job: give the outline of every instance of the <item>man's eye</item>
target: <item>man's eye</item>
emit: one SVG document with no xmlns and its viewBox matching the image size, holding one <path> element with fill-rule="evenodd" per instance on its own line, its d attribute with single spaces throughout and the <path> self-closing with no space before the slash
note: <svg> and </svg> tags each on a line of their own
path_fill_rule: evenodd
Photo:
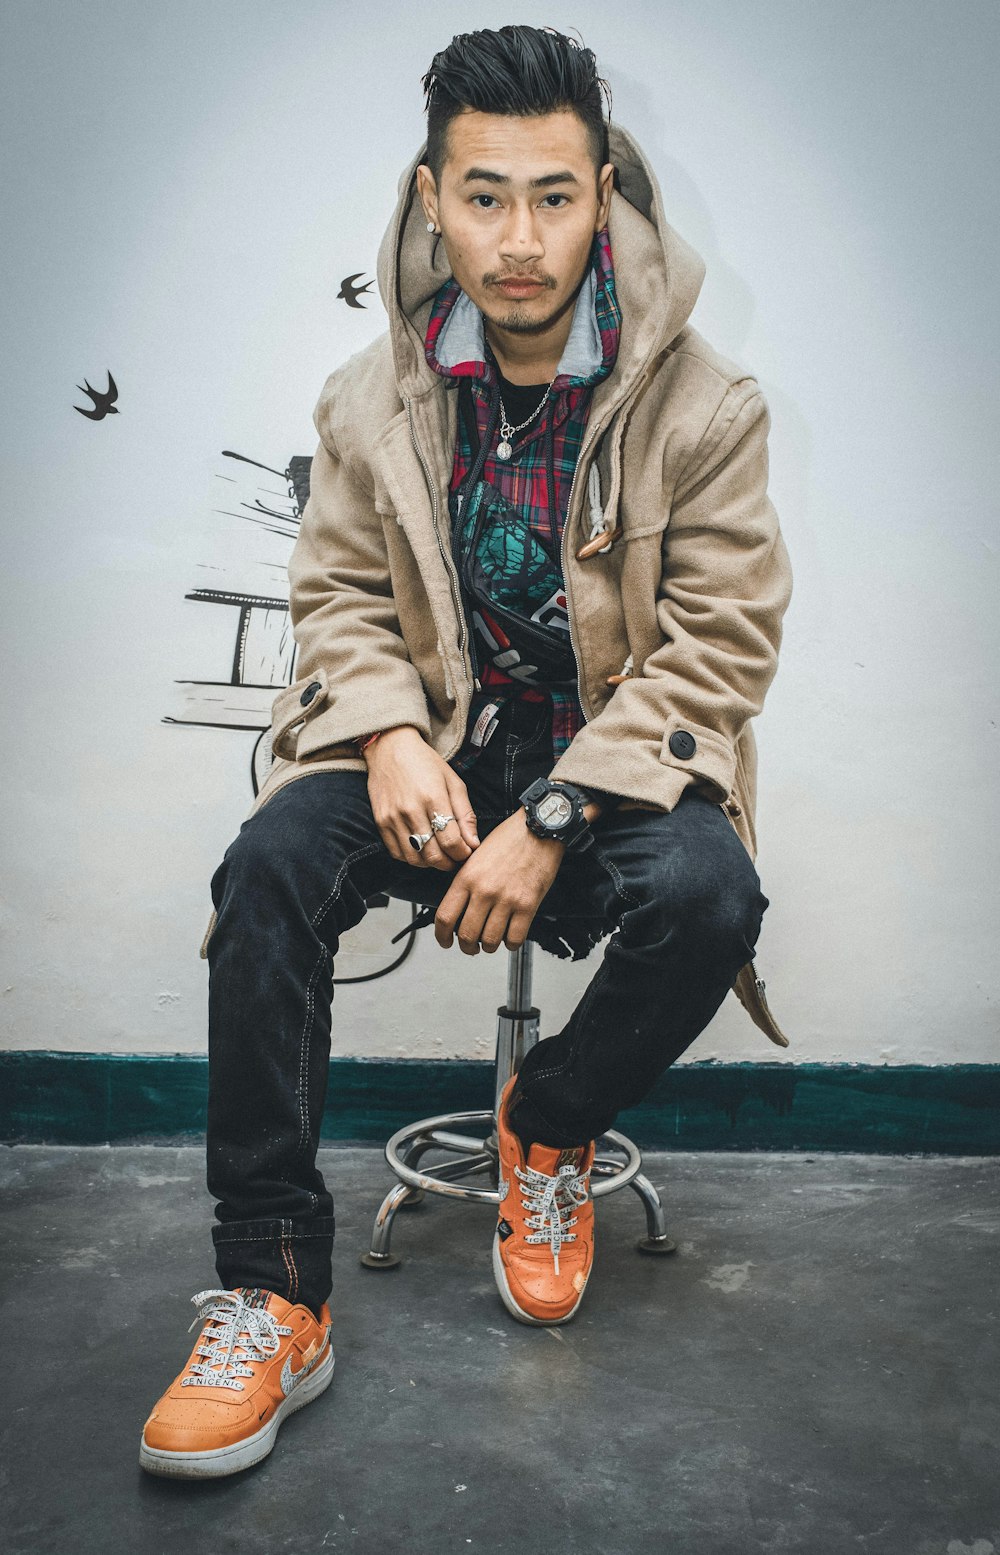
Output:
<svg viewBox="0 0 1000 1555">
<path fill-rule="evenodd" d="M 474 202 L 482 200 L 493 201 L 495 197 L 485 194 L 479 194 L 473 197 Z M 479 206 L 480 209 L 485 209 L 488 207 Z"/>
<path fill-rule="evenodd" d="M 551 200 L 566 200 L 569 198 L 562 194 L 551 194 L 546 197 L 546 201 Z M 561 208 L 559 207 L 554 207 L 550 206 L 549 208 Z"/>
</svg>

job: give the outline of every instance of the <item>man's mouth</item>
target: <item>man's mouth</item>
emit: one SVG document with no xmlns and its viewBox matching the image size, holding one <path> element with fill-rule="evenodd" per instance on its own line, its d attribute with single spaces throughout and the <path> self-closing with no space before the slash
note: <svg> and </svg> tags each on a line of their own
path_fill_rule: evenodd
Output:
<svg viewBox="0 0 1000 1555">
<path fill-rule="evenodd" d="M 508 278 L 498 282 L 499 287 L 508 295 L 516 297 L 529 296 L 544 288 L 544 282 L 531 278 Z"/>
</svg>

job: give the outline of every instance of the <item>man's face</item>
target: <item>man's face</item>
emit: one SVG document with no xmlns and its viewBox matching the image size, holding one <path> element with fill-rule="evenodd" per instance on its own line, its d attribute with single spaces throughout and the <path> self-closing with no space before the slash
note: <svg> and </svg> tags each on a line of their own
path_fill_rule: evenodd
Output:
<svg viewBox="0 0 1000 1555">
<path fill-rule="evenodd" d="M 594 235 L 606 224 L 612 189 L 613 164 L 605 165 L 598 181 L 584 124 L 571 109 L 533 117 L 490 114 L 467 109 L 450 121 L 447 156 L 438 189 L 426 164 L 417 169 L 418 188 L 425 210 L 440 228 L 453 276 L 491 324 L 512 334 L 543 334 L 571 307 L 587 269 Z"/>
</svg>

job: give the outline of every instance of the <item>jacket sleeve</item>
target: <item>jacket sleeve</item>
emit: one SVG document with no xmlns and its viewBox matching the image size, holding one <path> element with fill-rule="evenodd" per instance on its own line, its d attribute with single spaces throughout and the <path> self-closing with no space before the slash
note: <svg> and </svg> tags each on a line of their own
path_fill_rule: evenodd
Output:
<svg viewBox="0 0 1000 1555">
<path fill-rule="evenodd" d="M 769 410 L 755 380 L 747 377 L 731 385 L 678 480 L 663 543 L 663 569 L 655 607 L 663 642 L 613 693 L 601 712 L 579 730 L 553 770 L 551 776 L 600 786 L 602 769 L 620 775 L 616 787 L 641 793 L 640 770 L 649 789 L 650 754 L 658 759 L 658 802 L 671 811 L 688 785 L 698 781 L 720 803 L 731 795 L 736 765 L 735 744 L 747 720 L 759 713 L 776 671 L 783 616 L 791 597 L 792 571 L 773 505 L 767 495 Z"/>
<path fill-rule="evenodd" d="M 309 496 L 289 563 L 290 613 L 298 650 L 295 682 L 275 699 L 272 715 L 272 745 L 277 755 L 293 760 L 320 754 L 357 756 L 352 739 L 377 729 L 413 723 L 427 739 L 431 731 L 423 686 L 402 637 L 394 601 L 381 520 L 372 494 L 322 436 L 311 464 Z"/>
</svg>

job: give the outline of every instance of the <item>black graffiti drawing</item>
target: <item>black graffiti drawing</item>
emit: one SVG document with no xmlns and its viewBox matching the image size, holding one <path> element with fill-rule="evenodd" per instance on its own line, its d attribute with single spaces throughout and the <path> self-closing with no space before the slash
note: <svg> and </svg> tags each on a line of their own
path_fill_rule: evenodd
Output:
<svg viewBox="0 0 1000 1555">
<path fill-rule="evenodd" d="M 271 709 L 275 695 L 295 680 L 295 645 L 291 627 L 286 575 L 286 592 L 276 596 L 221 589 L 194 588 L 184 596 L 188 600 L 225 607 L 236 612 L 234 648 L 228 681 L 179 680 L 175 683 L 186 688 L 185 716 L 165 716 L 162 721 L 169 724 L 258 731 L 252 754 L 250 778 L 255 798 L 273 764 L 270 743 Z M 257 500 L 241 506 L 236 515 L 294 544 L 309 495 L 311 456 L 293 456 L 283 472 L 230 450 L 222 450 L 223 456 L 255 467 L 285 480 L 290 509 L 278 510 Z M 409 957 L 416 940 L 416 930 L 426 924 L 418 903 L 410 903 L 410 921 L 389 942 L 405 941 L 396 959 L 379 969 L 355 976 L 333 977 L 334 985 L 378 980 L 400 966 Z M 369 898 L 369 906 L 388 908 L 391 900 L 386 892 Z"/>
<path fill-rule="evenodd" d="M 164 716 L 165 723 L 259 732 L 251 757 L 251 783 L 256 796 L 271 766 L 270 733 L 271 709 L 275 695 L 294 680 L 296 647 L 291 628 L 286 580 L 286 591 L 276 595 L 238 590 L 195 588 L 184 595 L 187 600 L 234 610 L 234 646 L 228 680 L 179 679 L 176 683 L 186 689 L 184 714 Z M 294 455 L 283 472 L 227 448 L 221 454 L 284 479 L 290 506 L 282 510 L 258 499 L 237 508 L 237 516 L 293 544 L 308 499 L 311 456 Z"/>
<path fill-rule="evenodd" d="M 344 300 L 350 307 L 364 309 L 364 303 L 359 300 L 361 294 L 369 292 L 375 281 L 371 280 L 362 287 L 356 287 L 354 284 L 364 272 L 358 272 L 342 280 L 341 289 L 337 294 L 338 300 Z"/>
<path fill-rule="evenodd" d="M 72 407 L 82 415 L 94 420 L 104 419 L 106 415 L 120 413 L 114 401 L 118 398 L 118 390 L 109 368 L 107 374 L 109 387 L 106 392 L 97 391 L 91 387 L 85 378 L 84 385 L 75 385 L 80 391 L 90 395 L 94 403 L 94 408 L 90 409 L 77 406 Z"/>
</svg>

